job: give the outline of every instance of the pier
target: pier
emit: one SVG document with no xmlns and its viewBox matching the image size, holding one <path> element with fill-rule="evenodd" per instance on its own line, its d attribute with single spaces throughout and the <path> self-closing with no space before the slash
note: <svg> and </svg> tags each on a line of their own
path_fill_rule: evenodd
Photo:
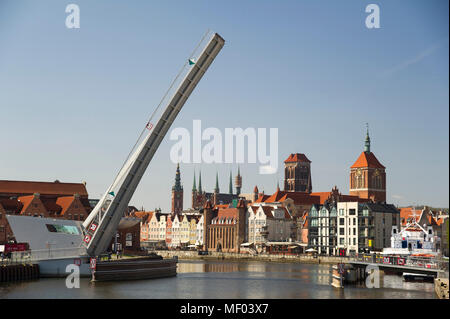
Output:
<svg viewBox="0 0 450 319">
<path fill-rule="evenodd" d="M 0 263 L 0 283 L 13 282 L 36 279 L 40 278 L 39 265 L 35 264 L 28 264 L 6 263 Z"/>
<path fill-rule="evenodd" d="M 403 272 L 429 275 L 436 277 L 449 271 L 448 262 L 440 259 L 433 260 L 413 257 L 396 257 L 390 256 L 368 255 L 361 255 L 349 259 L 348 263 L 355 268 L 365 268 L 368 266 L 375 266 L 384 271 L 388 271 L 394 273 L 405 273 Z"/>
</svg>

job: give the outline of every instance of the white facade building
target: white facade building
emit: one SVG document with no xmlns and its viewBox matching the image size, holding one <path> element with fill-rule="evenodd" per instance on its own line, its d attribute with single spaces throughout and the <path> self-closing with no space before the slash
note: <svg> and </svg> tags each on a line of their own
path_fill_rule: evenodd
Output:
<svg viewBox="0 0 450 319">
<path fill-rule="evenodd" d="M 352 253 L 358 253 L 358 202 L 338 202 L 337 205 L 337 210 L 338 214 L 337 219 L 337 248 L 343 248 L 346 250 L 347 254 Z"/>
<path fill-rule="evenodd" d="M 291 241 L 292 239 L 293 218 L 285 207 L 277 206 L 261 206 L 249 206 L 247 212 L 248 224 L 247 234 L 248 242 L 256 245 L 260 245 L 269 241 L 280 242 L 286 241 Z"/>
</svg>

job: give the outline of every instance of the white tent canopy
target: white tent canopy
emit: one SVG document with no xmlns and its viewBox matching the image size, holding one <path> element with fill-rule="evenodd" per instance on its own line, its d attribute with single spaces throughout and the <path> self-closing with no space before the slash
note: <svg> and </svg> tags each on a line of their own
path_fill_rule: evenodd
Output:
<svg viewBox="0 0 450 319">
<path fill-rule="evenodd" d="M 317 252 L 317 250 L 313 248 L 310 248 L 305 251 L 306 252 Z"/>
</svg>

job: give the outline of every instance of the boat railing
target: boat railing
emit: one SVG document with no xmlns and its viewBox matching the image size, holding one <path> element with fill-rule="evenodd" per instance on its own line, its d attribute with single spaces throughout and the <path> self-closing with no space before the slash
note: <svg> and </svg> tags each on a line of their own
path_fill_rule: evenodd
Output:
<svg viewBox="0 0 450 319">
<path fill-rule="evenodd" d="M 76 247 L 74 248 L 55 248 L 38 250 L 34 250 L 20 251 L 12 252 L 10 258 L 5 258 L 1 261 L 3 265 L 4 264 L 11 264 L 30 263 L 44 260 L 48 260 L 66 258 L 78 258 L 86 255 L 86 249 L 83 247 Z"/>
</svg>

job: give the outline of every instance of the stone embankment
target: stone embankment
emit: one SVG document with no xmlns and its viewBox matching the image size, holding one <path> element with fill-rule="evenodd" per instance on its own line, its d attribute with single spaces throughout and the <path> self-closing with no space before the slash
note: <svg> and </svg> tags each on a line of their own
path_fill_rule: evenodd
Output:
<svg viewBox="0 0 450 319">
<path fill-rule="evenodd" d="M 448 283 L 449 285 L 449 279 L 447 278 L 436 278 L 435 281 L 435 291 L 437 296 L 441 299 L 449 299 L 449 288 Z"/>
<path fill-rule="evenodd" d="M 346 263 L 345 259 L 339 257 L 325 256 L 320 256 L 316 257 L 307 255 L 287 255 L 261 254 L 255 255 L 232 253 L 227 253 L 211 252 L 207 255 L 199 255 L 197 251 L 156 251 L 157 254 L 165 258 L 170 258 L 174 256 L 177 256 L 179 260 L 218 260 L 241 261 L 256 261 L 279 262 L 286 262 L 320 264 L 327 264 Z"/>
</svg>

